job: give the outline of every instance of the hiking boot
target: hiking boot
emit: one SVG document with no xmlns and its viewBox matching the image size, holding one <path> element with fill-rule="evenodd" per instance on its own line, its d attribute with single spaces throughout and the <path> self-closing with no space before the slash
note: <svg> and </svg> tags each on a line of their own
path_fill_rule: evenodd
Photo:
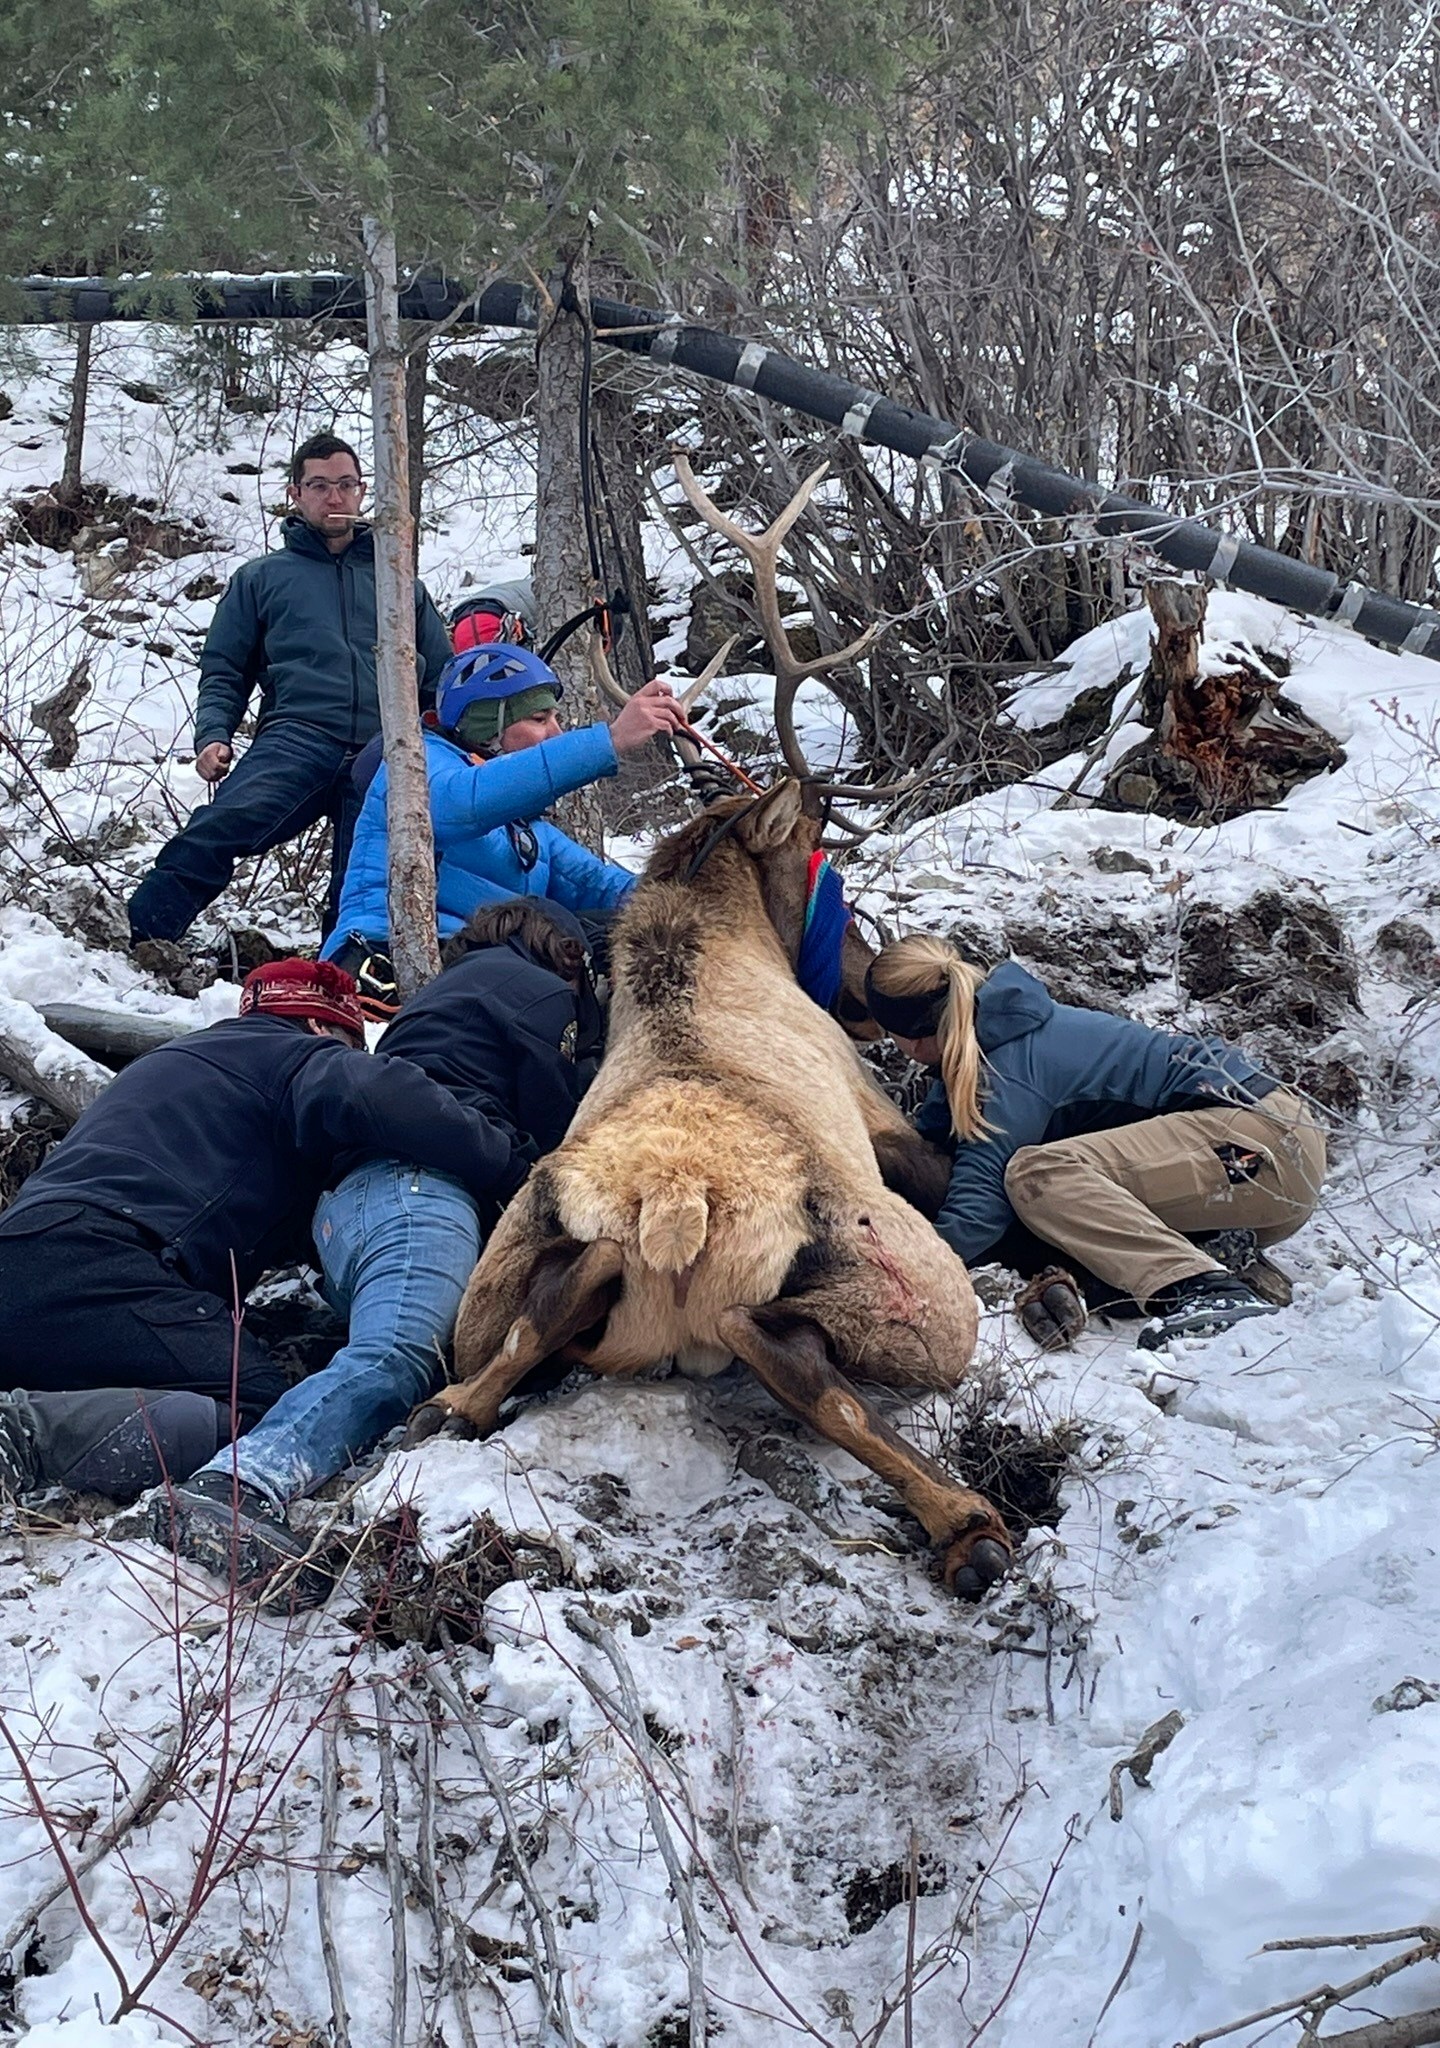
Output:
<svg viewBox="0 0 1440 2048">
<path fill-rule="evenodd" d="M 128 950 L 135 965 L 168 986 L 174 993 L 192 999 L 217 979 L 217 971 L 213 964 L 199 957 L 177 942 L 137 936 L 131 939 Z"/>
<path fill-rule="evenodd" d="M 1053 1266 L 1036 1275 L 1015 1298 L 1015 1310 L 1025 1332 L 1044 1350 L 1051 1351 L 1071 1347 L 1085 1329 L 1088 1318 L 1087 1309 L 1074 1276 L 1062 1267 Z"/>
<path fill-rule="evenodd" d="M 148 1515 L 151 1541 L 228 1582 L 250 1597 L 264 1599 L 273 1580 L 280 1579 L 279 1596 L 294 1606 L 316 1605 L 330 1589 L 330 1579 L 306 1563 L 309 1548 L 290 1527 L 285 1515 L 258 1489 L 223 1471 L 203 1469 L 184 1483 L 154 1494 Z"/>
<path fill-rule="evenodd" d="M 40 1486 L 40 1469 L 34 1416 L 27 1397 L 21 1392 L 0 1393 L 0 1502 L 16 1503 Z"/>
<path fill-rule="evenodd" d="M 1275 1313 L 1275 1308 L 1246 1284 L 1222 1270 L 1187 1277 L 1161 1290 L 1150 1302 L 1151 1320 L 1136 1340 L 1140 1349 L 1160 1350 L 1177 1338 L 1211 1336 L 1253 1317 Z"/>
<path fill-rule="evenodd" d="M 1290 1306 L 1293 1298 L 1293 1283 L 1289 1275 L 1259 1248 L 1256 1231 L 1248 1228 L 1233 1228 L 1193 1239 L 1198 1248 L 1219 1261 L 1233 1277 L 1241 1280 L 1265 1301 L 1278 1308 Z"/>
</svg>

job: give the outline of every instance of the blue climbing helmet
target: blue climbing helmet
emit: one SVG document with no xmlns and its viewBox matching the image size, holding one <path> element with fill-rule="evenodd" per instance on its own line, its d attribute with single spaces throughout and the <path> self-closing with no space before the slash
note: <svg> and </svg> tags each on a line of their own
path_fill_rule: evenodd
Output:
<svg viewBox="0 0 1440 2048">
<path fill-rule="evenodd" d="M 557 674 L 529 648 L 506 642 L 489 642 L 454 655 L 441 672 L 436 691 L 436 716 L 439 727 L 452 732 L 466 709 L 474 703 L 507 699 L 537 687 L 552 690 L 557 700 L 563 698 L 563 685 Z"/>
</svg>

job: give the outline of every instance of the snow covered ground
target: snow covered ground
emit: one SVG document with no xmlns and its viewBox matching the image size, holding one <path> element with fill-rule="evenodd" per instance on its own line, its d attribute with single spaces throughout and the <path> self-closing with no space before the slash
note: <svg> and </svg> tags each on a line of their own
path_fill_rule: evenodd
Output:
<svg viewBox="0 0 1440 2048">
<path fill-rule="evenodd" d="M 573 1389 L 528 1410 L 492 1441 L 394 1455 L 328 1513 L 373 1533 L 328 1609 L 299 1623 L 232 1613 L 211 1585 L 182 1580 L 123 1522 L 21 1527 L 0 1536 L 0 2021 L 33 2048 L 172 2042 L 572 2042 L 591 2048 L 667 2048 L 686 2040 L 687 1983 L 703 1976 L 712 2039 L 900 2048 L 1164 2048 L 1371 1969 L 1395 1950 L 1263 1950 L 1273 1943 L 1440 1921 L 1440 1597 L 1434 1504 L 1440 1424 L 1436 977 L 1421 950 L 1376 942 L 1398 920 L 1440 932 L 1440 670 L 1226 592 L 1210 603 L 1207 660 L 1245 642 L 1289 657 L 1289 693 L 1346 745 L 1348 761 L 1274 810 L 1206 831 L 1057 804 L 1081 757 L 876 845 L 851 877 L 861 910 L 887 927 L 1047 935 L 1066 971 L 1093 976 L 1138 931 L 1144 947 L 1124 1004 L 1147 1021 L 1214 1021 L 1183 980 L 1186 921 L 1199 905 L 1324 898 L 1354 950 L 1361 1002 L 1308 1048 L 1364 1075 L 1365 1105 L 1338 1131 L 1324 1208 L 1282 1256 L 1298 1281 L 1292 1310 L 1160 1360 L 1101 1324 L 1070 1355 L 1042 1357 L 1001 1310 L 984 1318 L 977 1372 L 995 1416 L 1071 1443 L 1059 1526 L 1032 1531 L 1016 1581 L 976 1610 L 948 1601 L 885 1490 L 842 1455 L 798 1432 L 748 1379 Z M 186 454 L 187 419 L 124 395 L 119 380 L 165 381 L 153 344 L 108 335 L 86 471 L 211 521 L 219 543 L 86 600 L 70 557 L 11 543 L 0 549 L 0 719 L 33 763 L 28 707 L 92 655 L 75 766 L 26 774 L 6 746 L 0 994 L 34 1006 L 79 995 L 196 1017 L 114 948 L 114 901 L 200 787 L 183 761 L 192 649 L 211 604 L 180 593 L 259 548 L 296 413 L 233 422 L 230 448 Z M 422 566 L 442 598 L 479 566 L 520 567 L 515 503 L 487 470 L 483 488 L 454 484 Z M 1081 689 L 1144 665 L 1147 619 L 1138 614 L 1086 637 L 1057 676 L 1016 692 L 1016 720 L 1043 726 Z M 63 345 L 45 336 L 0 438 L 15 483 L 54 476 Z M 1361 1992 L 1321 2032 L 1440 2003 L 1433 1961 Z M 299 931 L 298 901 L 275 869 L 222 917 Z M 934 1401 L 893 1407 L 900 1426 L 941 1448 L 956 1418 Z M 303 424 L 330 420 L 342 369 L 319 359 Z M 1282 2014 L 1227 2037 L 1295 2045 L 1302 2026 Z M 1172 1737 L 1137 1774 L 1123 1767 L 1161 1722 Z M 120 1817 L 120 1842 L 66 1890 Z M 223 1015 L 235 992 L 217 984 L 197 1015 Z"/>
</svg>

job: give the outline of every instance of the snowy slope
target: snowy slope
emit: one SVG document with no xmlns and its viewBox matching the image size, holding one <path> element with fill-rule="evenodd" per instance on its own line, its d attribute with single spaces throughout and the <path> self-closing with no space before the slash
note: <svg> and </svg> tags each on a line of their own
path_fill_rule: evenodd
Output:
<svg viewBox="0 0 1440 2048">
<path fill-rule="evenodd" d="M 486 1442 L 394 1455 L 322 1515 L 371 1531 L 342 1594 L 303 1623 L 231 1614 L 209 1584 L 181 1582 L 126 1524 L 30 1525 L 0 1538 L 0 1801 L 0 1960 L 27 1908 L 122 1815 L 125 1841 L 81 1880 L 90 1926 L 62 1894 L 43 1915 L 43 1969 L 0 1991 L 0 2013 L 31 2047 L 331 2041 L 333 1959 L 353 2043 L 572 2040 L 591 2048 L 665 2048 L 682 2041 L 690 1971 L 704 1976 L 712 2037 L 742 2044 L 1162 2048 L 1372 1967 L 1392 1949 L 1259 1953 L 1267 1941 L 1405 1928 L 1440 1916 L 1440 1595 L 1434 1510 L 1440 1391 L 1434 983 L 1375 940 L 1398 917 L 1440 932 L 1435 667 L 1222 592 L 1209 605 L 1208 660 L 1243 641 L 1290 657 L 1289 691 L 1347 746 L 1348 762 L 1271 812 L 1208 831 L 1054 805 L 1076 759 L 872 847 L 850 877 L 861 911 L 891 930 L 1046 931 L 1069 967 L 1093 974 L 1130 930 L 1147 948 L 1126 1005 L 1152 1021 L 1212 1022 L 1179 976 L 1190 909 L 1321 892 L 1356 953 L 1362 1007 L 1309 1049 L 1364 1073 L 1367 1105 L 1339 1135 L 1324 1208 L 1283 1256 L 1298 1280 L 1291 1311 L 1163 1360 L 1135 1352 L 1130 1331 L 1097 1324 L 1073 1355 L 1042 1358 L 1000 1311 L 985 1316 L 976 1376 L 991 1417 L 1073 1434 L 1060 1526 L 1031 1533 L 1018 1580 L 977 1610 L 948 1601 L 885 1490 L 842 1455 L 798 1432 L 748 1379 L 567 1388 Z M 0 992 L 31 1003 L 105 990 L 152 1010 L 193 1011 L 103 945 L 63 935 L 79 900 L 138 871 L 164 803 L 196 800 L 184 748 L 190 662 L 143 646 L 201 632 L 210 606 L 175 593 L 258 549 L 294 413 L 241 423 L 228 450 L 177 457 L 177 430 L 105 383 L 87 470 L 210 518 L 224 545 L 161 567 L 123 598 L 83 605 L 69 558 L 5 548 L 1 712 L 12 736 L 87 644 L 100 650 L 75 768 L 10 785 Z M 457 481 L 423 566 L 442 595 L 483 562 L 517 566 L 520 530 L 506 481 Z M 1147 621 L 1135 614 L 1072 649 L 1068 671 L 1017 691 L 1011 716 L 1044 725 L 1080 690 L 1144 663 Z M 41 481 L 58 469 L 54 394 L 65 352 L 50 341 L 0 440 Z M 1440 1969 L 1426 1963 L 1357 1998 L 1327 2029 L 1440 2003 Z M 148 835 L 83 865 L 56 861 L 54 808 L 76 840 L 133 815 Z M 303 424 L 324 421 L 356 358 L 316 359 Z M 104 377 L 162 381 L 152 345 L 111 336 Z M 933 1400 L 890 1410 L 918 1440 L 942 1450 L 957 1417 Z M 1117 1768 L 1170 1713 L 1184 1720 L 1141 1784 Z M 267 925 L 298 914 L 277 875 L 257 899 Z M 1228 2037 L 1295 2045 L 1301 2027 L 1282 2017 Z M 1096 851 L 1148 865 L 1101 873 Z"/>
</svg>

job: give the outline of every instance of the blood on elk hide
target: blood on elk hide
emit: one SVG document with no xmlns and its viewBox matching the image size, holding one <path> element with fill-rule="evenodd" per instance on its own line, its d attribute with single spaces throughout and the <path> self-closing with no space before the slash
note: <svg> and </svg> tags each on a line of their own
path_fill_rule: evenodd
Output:
<svg viewBox="0 0 1440 2048">
<path fill-rule="evenodd" d="M 1140 714 L 1156 725 L 1154 734 L 1134 747 L 1111 769 L 1098 803 L 1106 809 L 1151 811 L 1180 822 L 1215 823 L 1279 803 L 1298 784 L 1342 765 L 1346 756 L 1337 741 L 1280 691 L 1281 676 L 1258 656 L 1213 674 L 1201 674 L 1199 656 L 1206 606 L 1205 587 L 1157 578 L 1145 592 L 1156 626 L 1140 701 Z"/>
</svg>

